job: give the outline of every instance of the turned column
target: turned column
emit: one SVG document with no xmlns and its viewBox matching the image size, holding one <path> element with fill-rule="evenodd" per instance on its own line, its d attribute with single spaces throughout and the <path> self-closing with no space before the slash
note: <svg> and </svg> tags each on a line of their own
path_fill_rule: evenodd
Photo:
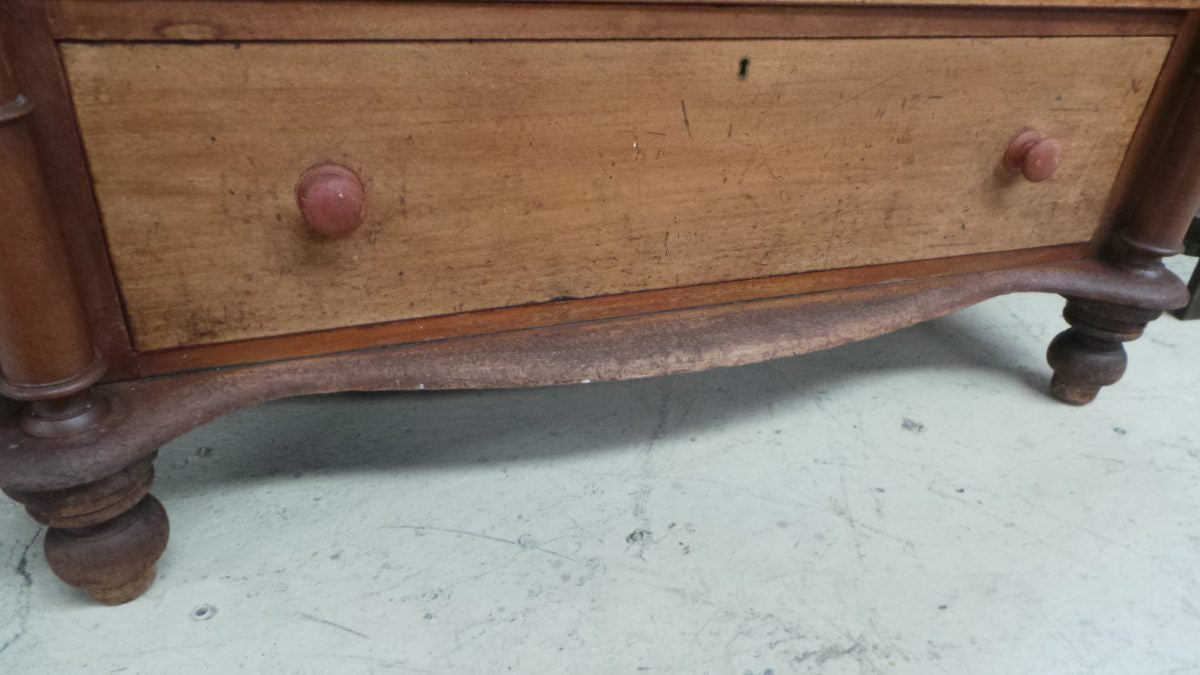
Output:
<svg viewBox="0 0 1200 675">
<path fill-rule="evenodd" d="M 1138 201 L 1129 218 L 1117 232 L 1107 255 L 1112 265 L 1128 274 L 1175 284 L 1179 281 L 1163 265 L 1162 258 L 1183 253 L 1183 243 L 1194 214 L 1200 205 L 1200 49 L 1193 48 L 1187 74 L 1181 85 L 1186 90 L 1172 128 L 1160 154 L 1154 161 L 1145 192 Z M 1127 358 L 1123 343 L 1138 338 L 1147 324 L 1169 307 L 1145 308 L 1069 297 L 1064 315 L 1071 327 L 1056 337 L 1049 348 L 1048 359 L 1055 372 L 1051 384 L 1052 393 L 1062 401 L 1079 405 L 1092 402 L 1102 387 L 1118 382 L 1125 370 Z"/>
<path fill-rule="evenodd" d="M 29 403 L 20 423 L 27 434 L 42 437 L 67 436 L 92 426 L 104 415 L 106 406 L 90 389 L 104 372 L 104 363 L 92 346 L 85 314 L 81 305 L 41 173 L 33 140 L 27 121 L 34 105 L 20 94 L 0 54 L 0 215 L 0 345 L 0 395 Z"/>
<path fill-rule="evenodd" d="M 0 48 L 0 395 L 27 403 L 18 424 L 27 435 L 54 440 L 86 433 L 103 421 L 110 407 L 93 386 L 105 372 L 105 365 L 93 347 L 83 309 L 42 176 L 36 149 L 28 121 L 35 104 L 20 94 Z M 148 493 L 153 479 L 152 459 L 146 459 L 101 480 L 48 492 L 33 493 L 10 491 L 6 494 L 24 504 L 32 517 L 50 528 L 45 540 L 46 557 L 53 571 L 67 583 L 83 588 L 101 602 L 113 604 L 131 600 L 141 594 L 154 578 L 155 563 L 165 547 L 169 526 L 162 505 Z M 87 460 L 83 449 L 79 462 Z"/>
</svg>

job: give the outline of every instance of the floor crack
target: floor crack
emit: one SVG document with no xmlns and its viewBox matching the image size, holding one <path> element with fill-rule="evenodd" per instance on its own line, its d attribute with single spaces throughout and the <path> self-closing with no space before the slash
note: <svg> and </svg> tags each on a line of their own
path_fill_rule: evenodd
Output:
<svg viewBox="0 0 1200 675">
<path fill-rule="evenodd" d="M 2 654 L 25 635 L 26 631 L 29 612 L 29 591 L 22 592 L 17 605 L 16 633 L 10 638 L 0 644 L 0 654 Z M 44 527 L 39 527 L 32 538 L 26 545 L 22 551 L 16 566 L 16 572 L 23 578 L 23 585 L 25 589 L 31 588 L 33 582 L 32 577 L 28 569 L 28 554 L 31 549 L 43 532 Z"/>
<path fill-rule="evenodd" d="M 23 579 L 24 584 L 27 588 L 32 586 L 33 582 L 32 576 L 28 570 L 28 553 L 42 533 L 43 528 L 39 527 L 32 538 L 24 548 L 19 559 L 16 567 L 16 571 Z"/>
</svg>

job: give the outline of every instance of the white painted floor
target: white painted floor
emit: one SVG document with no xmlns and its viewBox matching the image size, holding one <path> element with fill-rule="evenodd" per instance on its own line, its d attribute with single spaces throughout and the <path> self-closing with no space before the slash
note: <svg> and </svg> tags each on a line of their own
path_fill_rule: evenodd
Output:
<svg viewBox="0 0 1200 675">
<path fill-rule="evenodd" d="M 1131 349 L 1131 370 L 1124 381 L 1083 410 L 1060 405 L 1041 393 L 1049 375 L 1042 353 L 1062 324 L 1058 297 L 1005 297 L 920 327 L 833 351 L 750 367 L 636 382 L 526 391 L 335 396 L 284 401 L 222 419 L 162 449 L 156 493 L 169 508 L 174 532 L 156 584 L 144 598 L 120 608 L 99 608 L 52 577 L 41 554 L 41 531 L 11 502 L 0 508 L 0 673 L 692 673 L 1200 673 L 1200 325 L 1163 318 Z"/>
</svg>

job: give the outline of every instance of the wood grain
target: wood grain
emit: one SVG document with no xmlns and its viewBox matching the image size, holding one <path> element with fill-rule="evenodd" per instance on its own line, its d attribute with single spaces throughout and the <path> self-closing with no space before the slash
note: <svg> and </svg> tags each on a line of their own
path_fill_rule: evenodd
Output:
<svg viewBox="0 0 1200 675">
<path fill-rule="evenodd" d="M 1176 33 L 1181 12 L 1045 8 L 924 6 L 767 5 L 645 4 L 508 2 L 379 2 L 375 0 L 269 0 L 62 0 L 48 5 L 49 18 L 59 39 L 94 40 L 365 40 L 693 38 L 890 37 L 1169 35 Z"/>
<path fill-rule="evenodd" d="M 1125 249 L 1121 255 L 1123 263 L 1139 267 L 1161 267 L 1161 258 L 1184 253 L 1184 241 L 1196 213 L 1200 211 L 1200 48 L 1194 48 L 1190 60 L 1190 77 L 1180 86 L 1186 93 L 1178 107 L 1178 116 L 1171 129 L 1170 135 L 1147 178 L 1147 186 L 1120 235 L 1120 240 Z"/>
<path fill-rule="evenodd" d="M 1087 241 L 1098 225 L 1104 200 L 1171 40 L 1165 38 L 582 42 L 179 45 L 64 45 L 63 50 L 113 256 L 139 350 L 161 349 L 580 297 Z M 291 195 L 299 173 L 320 160 L 345 163 L 367 181 L 368 221 L 357 235 L 334 243 L 305 236 Z M 1065 159 L 1055 179 L 1035 186 L 1000 174 L 999 159 L 1013 132 L 1027 125 L 1063 140 Z M 746 79 L 737 77 L 742 59 L 749 60 Z"/>
<path fill-rule="evenodd" d="M 1180 114 L 1200 44 L 1200 12 L 1188 13 L 1168 53 L 1111 192 L 1101 222 L 1105 225 L 1098 229 L 1091 243 L 1093 254 L 1106 255 L 1105 249 L 1114 241 L 1113 230 L 1117 225 L 1129 221 L 1143 196 L 1151 185 L 1157 162 L 1167 145 Z"/>
<path fill-rule="evenodd" d="M 52 204 L 77 291 L 83 302 L 89 325 L 91 341 L 108 366 L 107 378 L 122 379 L 133 375 L 134 354 L 111 265 L 80 139 L 58 51 L 45 20 L 44 9 L 28 0 L 17 0 L 6 4 L 0 22 L 0 41 L 5 43 L 8 58 L 20 90 L 34 105 L 29 121 L 36 146 L 41 175 L 52 198 Z"/>
<path fill-rule="evenodd" d="M 1059 263 L 1083 259 L 1089 250 L 1083 243 L 1042 248 L 798 274 L 535 304 L 424 318 L 146 352 L 139 355 L 138 372 L 144 376 L 349 351 L 357 349 L 468 336 L 725 304 L 944 276 L 988 272 L 1028 266 Z"/>
</svg>

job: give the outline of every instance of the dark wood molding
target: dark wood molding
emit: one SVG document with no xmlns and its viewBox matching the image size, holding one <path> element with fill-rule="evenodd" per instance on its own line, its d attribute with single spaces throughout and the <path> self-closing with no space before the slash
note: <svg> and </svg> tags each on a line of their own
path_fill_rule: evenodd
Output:
<svg viewBox="0 0 1200 675">
<path fill-rule="evenodd" d="M 1095 260 L 1083 260 L 763 300 L 376 349 L 101 386 L 114 411 L 103 425 L 74 437 L 52 441 L 30 438 L 10 426 L 0 429 L 0 486 L 9 491 L 38 493 L 98 481 L 155 452 L 159 446 L 192 428 L 237 409 L 288 396 L 346 391 L 463 389 L 543 386 L 640 378 L 732 366 L 807 353 L 895 331 L 1010 292 L 1039 291 L 1153 310 L 1177 308 L 1188 302 L 1186 285 L 1171 273 L 1149 276 L 1122 271 Z"/>
<path fill-rule="evenodd" d="M 229 0 L 49 0 L 47 6 L 54 37 L 63 40 L 211 41 L 298 40 L 632 39 L 731 38 L 1074 36 L 1175 35 L 1183 12 L 1167 9 L 1081 9 L 1024 7 L 874 6 L 711 3 L 439 2 L 374 2 L 370 0 L 283 0 L 261 1 Z"/>
</svg>

